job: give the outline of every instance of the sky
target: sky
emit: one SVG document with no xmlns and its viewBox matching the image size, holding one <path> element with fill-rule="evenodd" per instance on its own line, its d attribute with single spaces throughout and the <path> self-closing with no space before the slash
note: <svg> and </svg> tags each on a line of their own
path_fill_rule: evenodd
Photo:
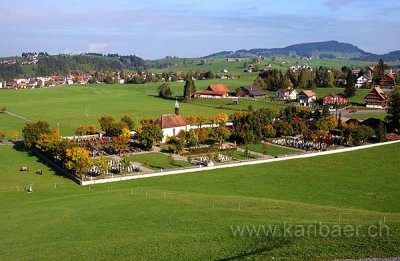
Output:
<svg viewBox="0 0 400 261">
<path fill-rule="evenodd" d="M 92 52 L 130 54 L 134 54 L 147 59 L 162 58 L 166 56 L 191 57 L 198 57 L 225 50 L 283 47 L 298 43 L 334 40 L 353 44 L 366 51 L 380 54 L 400 49 L 400 1 L 396 0 L 278 0 L 151 0 L 141 1 L 115 0 L 111 1 L 93 0 L 0 0 L 0 56 L 10 56 L 19 55 L 23 52 L 45 51 L 51 54 Z"/>
</svg>

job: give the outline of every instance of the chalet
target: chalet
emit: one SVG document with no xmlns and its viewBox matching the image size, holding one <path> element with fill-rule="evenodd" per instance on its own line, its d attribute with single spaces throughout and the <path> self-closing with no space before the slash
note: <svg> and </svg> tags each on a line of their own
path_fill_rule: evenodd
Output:
<svg viewBox="0 0 400 261">
<path fill-rule="evenodd" d="M 265 96 L 266 94 L 266 92 L 259 89 L 258 87 L 254 86 L 241 86 L 240 88 L 242 93 L 244 97 L 252 97 L 252 98 L 260 96 Z"/>
<path fill-rule="evenodd" d="M 395 78 L 393 74 L 391 73 L 386 73 L 380 80 L 380 86 L 383 88 L 393 88 L 395 85 Z"/>
<path fill-rule="evenodd" d="M 348 100 L 347 99 L 344 95 L 340 94 L 328 94 L 322 98 L 322 104 L 325 105 L 346 105 L 348 104 Z"/>
<path fill-rule="evenodd" d="M 363 75 L 359 77 L 358 76 L 357 81 L 355 85 L 356 88 L 362 88 L 364 86 L 368 86 L 368 84 L 372 82 L 372 79 L 369 77 L 365 75 Z"/>
<path fill-rule="evenodd" d="M 185 118 L 180 115 L 179 109 L 179 105 L 178 101 L 176 101 L 175 106 L 175 114 L 165 114 L 160 116 L 155 122 L 161 129 L 163 134 L 163 137 L 162 142 L 165 143 L 169 137 L 175 137 L 179 135 L 182 131 L 188 131 L 190 127 L 189 121 Z"/>
<path fill-rule="evenodd" d="M 285 100 L 296 100 L 297 96 L 297 91 L 295 89 L 289 88 L 282 88 L 275 92 L 276 99 L 277 98 Z"/>
<path fill-rule="evenodd" d="M 224 98 L 228 96 L 229 95 L 229 91 L 225 84 L 216 84 L 214 85 L 210 85 L 204 90 L 195 92 L 194 97 L 205 98 Z"/>
<path fill-rule="evenodd" d="M 365 98 L 366 107 L 371 108 L 377 108 L 381 109 L 386 108 L 387 104 L 387 97 L 379 86 L 375 86 Z"/>
<path fill-rule="evenodd" d="M 316 97 L 316 93 L 310 90 L 304 90 L 298 94 L 298 101 L 301 106 L 311 107 L 314 102 L 315 102 L 317 98 Z"/>
</svg>

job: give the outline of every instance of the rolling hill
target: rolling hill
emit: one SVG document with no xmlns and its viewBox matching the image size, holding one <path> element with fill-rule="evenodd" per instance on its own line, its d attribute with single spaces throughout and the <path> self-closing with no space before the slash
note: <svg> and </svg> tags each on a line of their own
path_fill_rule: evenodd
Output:
<svg viewBox="0 0 400 261">
<path fill-rule="evenodd" d="M 212 54 L 204 57 L 205 58 L 228 58 L 249 57 L 257 55 L 265 56 L 294 55 L 304 56 L 311 57 L 317 57 L 315 56 L 330 58 L 352 58 L 370 55 L 372 53 L 368 53 L 353 45 L 348 43 L 343 43 L 336 41 L 326 41 L 322 42 L 304 43 L 292 45 L 282 48 L 262 48 L 252 49 L 248 50 L 244 49 L 233 51 L 225 51 Z"/>
</svg>

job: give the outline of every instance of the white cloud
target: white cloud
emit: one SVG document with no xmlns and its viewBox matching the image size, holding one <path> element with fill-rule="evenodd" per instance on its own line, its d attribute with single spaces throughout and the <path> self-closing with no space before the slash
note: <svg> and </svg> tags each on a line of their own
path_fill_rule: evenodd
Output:
<svg viewBox="0 0 400 261">
<path fill-rule="evenodd" d="M 87 52 L 97 53 L 101 53 L 104 52 L 107 46 L 107 44 L 105 43 L 89 43 L 87 47 Z"/>
</svg>

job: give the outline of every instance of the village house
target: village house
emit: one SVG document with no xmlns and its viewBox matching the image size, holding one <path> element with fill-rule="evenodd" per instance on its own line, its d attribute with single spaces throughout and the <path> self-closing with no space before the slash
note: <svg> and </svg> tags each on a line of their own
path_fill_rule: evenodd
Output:
<svg viewBox="0 0 400 261">
<path fill-rule="evenodd" d="M 174 137 L 178 136 L 180 132 L 184 131 L 188 131 L 190 127 L 189 121 L 185 118 L 180 115 L 180 110 L 178 101 L 176 101 L 175 104 L 175 113 L 173 114 L 165 114 L 160 116 L 154 123 L 160 127 L 162 131 L 163 135 L 162 143 L 165 143 L 168 139 L 170 137 Z"/>
<path fill-rule="evenodd" d="M 316 95 L 317 94 L 310 90 L 303 90 L 305 91 L 301 91 L 298 95 L 298 101 L 301 106 L 311 107 L 316 100 L 317 99 Z"/>
<path fill-rule="evenodd" d="M 265 96 L 266 94 L 266 92 L 259 89 L 258 87 L 254 86 L 241 86 L 240 88 L 243 97 L 248 97 L 255 98 L 253 97 Z"/>
<path fill-rule="evenodd" d="M 383 88 L 394 88 L 395 84 L 395 76 L 391 73 L 386 73 L 380 80 L 380 86 Z"/>
<path fill-rule="evenodd" d="M 204 90 L 195 92 L 194 97 L 199 98 L 225 98 L 229 96 L 229 91 L 225 84 L 216 84 L 214 85 L 210 85 Z"/>
<path fill-rule="evenodd" d="M 362 88 L 364 86 L 368 86 L 368 84 L 372 82 L 372 79 L 369 77 L 365 75 L 363 75 L 359 77 L 358 76 L 357 81 L 355 85 L 356 88 Z"/>
<path fill-rule="evenodd" d="M 385 94 L 379 86 L 375 86 L 365 98 L 366 107 L 369 108 L 376 108 L 381 109 L 386 108 L 387 104 L 387 97 Z"/>
<path fill-rule="evenodd" d="M 322 104 L 325 105 L 346 105 L 348 104 L 348 100 L 344 95 L 340 94 L 328 94 L 322 98 Z"/>
<path fill-rule="evenodd" d="M 276 98 L 286 100 L 296 100 L 297 96 L 297 91 L 295 89 L 289 88 L 282 88 L 278 90 L 277 90 L 275 94 Z"/>
</svg>

